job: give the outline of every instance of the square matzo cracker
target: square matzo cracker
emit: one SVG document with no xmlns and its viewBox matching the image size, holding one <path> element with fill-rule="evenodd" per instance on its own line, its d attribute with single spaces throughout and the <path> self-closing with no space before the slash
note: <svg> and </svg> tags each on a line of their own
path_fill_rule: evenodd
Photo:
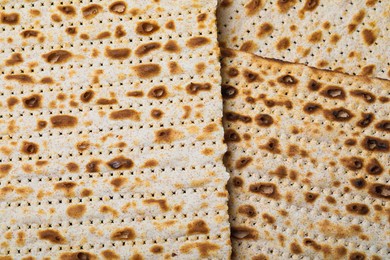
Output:
<svg viewBox="0 0 390 260">
<path fill-rule="evenodd" d="M 230 235 L 227 211 L 227 192 L 225 188 L 228 176 L 222 163 L 222 156 L 227 149 L 223 142 L 222 115 L 222 98 L 220 93 L 219 52 L 216 36 L 215 13 L 216 1 L 177 1 L 171 0 L 149 1 L 55 1 L 38 0 L 34 1 L 1 1 L 0 18 L 0 259 L 48 259 L 166 259 L 225 258 L 230 255 Z"/>
</svg>

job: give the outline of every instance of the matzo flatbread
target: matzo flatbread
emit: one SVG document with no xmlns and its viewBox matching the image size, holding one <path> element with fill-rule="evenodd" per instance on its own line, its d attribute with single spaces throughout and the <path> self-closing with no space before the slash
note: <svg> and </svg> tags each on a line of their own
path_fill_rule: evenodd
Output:
<svg viewBox="0 0 390 260">
<path fill-rule="evenodd" d="M 269 60 L 239 51 L 225 50 L 222 64 L 225 140 L 229 144 L 225 162 L 231 175 L 229 183 L 230 201 L 229 205 L 234 259 L 388 259 L 390 238 L 389 224 L 390 172 L 389 148 L 390 142 L 390 104 L 390 82 L 387 81 L 318 70 L 303 65 L 289 64 L 273 60 Z"/>
<path fill-rule="evenodd" d="M 0 1 L 0 212 L 0 259 L 195 259 L 199 258 L 224 259 L 231 255 L 230 232 L 227 211 L 227 174 L 221 160 L 227 146 L 223 143 L 222 114 L 222 98 L 220 93 L 219 58 L 215 20 L 216 1 L 175 1 L 171 0 L 149 1 L 71 1 L 51 2 L 38 0 L 34 1 Z"/>
<path fill-rule="evenodd" d="M 218 14 L 219 40 L 223 46 L 253 53 L 263 57 L 280 59 L 286 61 L 305 64 L 318 68 L 342 72 L 355 75 L 362 75 L 390 79 L 390 54 L 388 46 L 390 39 L 390 1 L 366 0 L 353 1 L 349 0 L 250 0 L 221 0 Z"/>
</svg>

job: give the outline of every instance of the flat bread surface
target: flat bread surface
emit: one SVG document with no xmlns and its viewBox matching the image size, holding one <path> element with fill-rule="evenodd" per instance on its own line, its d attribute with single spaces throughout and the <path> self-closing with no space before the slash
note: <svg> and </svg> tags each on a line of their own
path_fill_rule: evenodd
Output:
<svg viewBox="0 0 390 260">
<path fill-rule="evenodd" d="M 221 161 L 227 147 L 223 142 L 221 80 L 218 72 L 220 68 L 215 18 L 216 1 L 177 1 L 173 0 L 147 1 L 70 1 L 52 2 L 38 0 L 34 1 L 1 1 L 0 18 L 0 259 L 225 259 L 231 255 L 230 232 L 227 211 L 228 194 L 225 186 L 229 176 Z"/>
<path fill-rule="evenodd" d="M 232 230 L 233 259 L 388 259 L 390 239 L 389 222 L 390 200 L 390 120 L 390 82 L 361 76 L 350 76 L 340 73 L 318 70 L 303 65 L 291 64 L 263 58 L 243 52 L 224 49 L 222 53 L 222 88 L 224 99 L 224 117 L 225 137 L 228 147 L 225 163 L 231 175 L 228 187 L 230 196 L 229 212 Z"/>
<path fill-rule="evenodd" d="M 388 46 L 390 39 L 390 1 L 366 0 L 240 0 L 221 0 L 219 5 L 218 14 L 219 39 L 221 46 L 253 53 L 266 58 L 274 58 L 286 61 L 303 64 L 322 69 L 342 72 L 353 75 L 364 75 L 386 79 L 390 79 L 390 54 Z"/>
</svg>

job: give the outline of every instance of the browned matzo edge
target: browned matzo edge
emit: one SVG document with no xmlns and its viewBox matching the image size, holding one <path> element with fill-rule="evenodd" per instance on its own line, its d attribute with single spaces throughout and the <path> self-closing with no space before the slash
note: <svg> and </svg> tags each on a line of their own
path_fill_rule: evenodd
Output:
<svg viewBox="0 0 390 260">
<path fill-rule="evenodd" d="M 287 259 L 293 257 L 339 259 L 384 259 L 388 257 L 389 232 L 387 228 L 389 221 L 390 171 L 389 151 L 390 141 L 390 81 L 352 76 L 263 58 L 248 53 L 222 48 L 222 80 L 224 103 L 224 116 L 225 138 L 229 148 L 224 161 L 231 175 L 228 187 L 230 195 L 229 212 L 232 230 L 233 259 Z"/>
<path fill-rule="evenodd" d="M 226 188 L 228 175 L 222 161 L 227 145 L 223 143 L 221 79 L 217 72 L 220 68 L 215 19 L 216 1 L 199 0 L 195 1 L 152 0 L 142 1 L 53 1 L 1 1 L 0 17 L 0 259 L 130 259 L 227 259 L 231 255 L 230 232 L 227 211 L 228 194 Z"/>
<path fill-rule="evenodd" d="M 389 1 L 366 0 L 358 1 L 344 0 L 340 1 L 306 0 L 299 1 L 293 0 L 284 1 L 280 0 L 222 0 L 219 5 L 218 12 L 219 42 L 225 47 L 253 53 L 268 58 L 277 58 L 281 60 L 304 64 L 318 68 L 344 72 L 353 75 L 364 75 L 386 79 L 390 79 L 390 58 L 388 50 L 390 22 L 389 14 L 390 6 Z"/>
</svg>

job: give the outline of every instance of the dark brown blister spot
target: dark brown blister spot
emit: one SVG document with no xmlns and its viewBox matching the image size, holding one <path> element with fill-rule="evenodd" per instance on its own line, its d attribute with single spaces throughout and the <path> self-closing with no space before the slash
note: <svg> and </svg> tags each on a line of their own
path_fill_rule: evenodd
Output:
<svg viewBox="0 0 390 260">
<path fill-rule="evenodd" d="M 36 109 L 41 107 L 41 95 L 37 94 L 33 94 L 33 95 L 23 98 L 23 104 L 25 108 L 30 109 Z"/>
<path fill-rule="evenodd" d="M 362 119 L 357 122 L 357 126 L 363 128 L 364 128 L 370 125 L 374 119 L 374 114 L 372 113 L 361 113 L 361 115 Z"/>
<path fill-rule="evenodd" d="M 105 250 L 101 252 L 102 255 L 105 260 L 120 260 L 120 256 L 117 254 L 112 250 Z"/>
<path fill-rule="evenodd" d="M 366 0 L 366 6 L 370 7 L 375 6 L 375 4 L 379 1 L 377 0 Z"/>
<path fill-rule="evenodd" d="M 308 85 L 308 89 L 312 91 L 318 91 L 320 88 L 321 90 L 322 84 L 314 80 L 310 80 L 309 84 Z"/>
<path fill-rule="evenodd" d="M 367 205 L 359 203 L 352 203 L 347 205 L 346 206 L 346 210 L 351 213 L 359 215 L 364 215 L 368 214 L 370 210 L 369 209 Z"/>
<path fill-rule="evenodd" d="M 257 37 L 260 38 L 260 39 L 268 36 L 271 35 L 274 29 L 272 25 L 273 24 L 271 24 L 267 22 L 262 24 L 261 24 L 259 28 L 257 33 Z"/>
<path fill-rule="evenodd" d="M 49 85 L 54 83 L 54 80 L 50 77 L 43 77 L 40 81 L 40 83 L 45 84 L 49 84 Z"/>
<path fill-rule="evenodd" d="M 257 213 L 255 208 L 251 205 L 245 204 L 247 205 L 243 205 L 239 206 L 238 211 L 238 213 L 244 215 L 249 218 L 251 218 L 256 217 Z"/>
<path fill-rule="evenodd" d="M 246 14 L 250 16 L 254 15 L 259 11 L 262 6 L 262 0 L 249 0 L 251 1 L 247 2 L 245 6 Z"/>
<path fill-rule="evenodd" d="M 163 114 L 164 113 L 160 110 L 158 109 L 154 109 L 151 111 L 151 115 L 154 119 L 158 119 L 162 118 Z"/>
<path fill-rule="evenodd" d="M 12 168 L 12 165 L 8 164 L 0 164 L 0 178 L 5 176 L 9 173 Z"/>
<path fill-rule="evenodd" d="M 69 27 L 65 29 L 65 32 L 70 35 L 74 35 L 77 34 L 77 28 L 75 27 Z"/>
<path fill-rule="evenodd" d="M 122 25 L 118 25 L 115 30 L 115 37 L 118 38 L 124 37 L 126 35 L 126 31 L 124 30 Z"/>
<path fill-rule="evenodd" d="M 381 152 L 385 153 L 389 152 L 389 141 L 385 139 L 382 139 L 370 136 L 367 136 L 362 140 L 361 145 L 367 150 L 375 152 Z"/>
<path fill-rule="evenodd" d="M 62 22 L 62 20 L 61 16 L 57 14 L 53 14 L 51 17 L 51 20 L 54 22 L 58 22 L 56 23 Z"/>
<path fill-rule="evenodd" d="M 155 245 L 150 248 L 150 252 L 152 252 L 154 254 L 159 254 L 163 253 L 164 249 L 164 247 L 159 245 Z"/>
<path fill-rule="evenodd" d="M 39 146 L 36 144 L 32 142 L 28 142 L 24 141 L 23 142 L 22 146 L 21 151 L 26 154 L 30 154 L 29 155 L 38 153 L 39 149 Z"/>
<path fill-rule="evenodd" d="M 78 172 L 79 170 L 79 166 L 75 163 L 70 162 L 70 163 L 67 164 L 66 167 L 69 172 Z"/>
<path fill-rule="evenodd" d="M 161 70 L 161 66 L 157 64 L 142 64 L 140 65 L 134 66 L 133 69 L 138 77 L 143 78 L 148 78 L 156 76 L 160 74 Z"/>
<path fill-rule="evenodd" d="M 108 57 L 112 59 L 121 60 L 128 58 L 131 54 L 131 50 L 128 48 L 122 48 L 112 49 L 108 47 L 105 49 L 105 53 L 106 57 Z"/>
<path fill-rule="evenodd" d="M 352 178 L 354 179 L 350 179 L 351 185 L 357 189 L 361 189 L 365 188 L 367 184 L 364 178 Z"/>
<path fill-rule="evenodd" d="M 25 30 L 21 32 L 20 35 L 24 38 L 37 37 L 39 33 L 39 31 L 35 30 Z"/>
<path fill-rule="evenodd" d="M 157 204 L 163 212 L 165 212 L 169 210 L 169 207 L 168 207 L 166 199 L 147 199 L 143 201 L 146 204 Z"/>
<path fill-rule="evenodd" d="M 18 13 L 1 13 L 0 16 L 0 20 L 2 24 L 15 25 L 19 23 L 20 17 Z"/>
<path fill-rule="evenodd" d="M 257 240 L 258 238 L 258 233 L 255 229 L 243 226 L 232 226 L 231 229 L 231 234 L 233 238 L 241 240 Z"/>
<path fill-rule="evenodd" d="M 295 86 L 298 82 L 298 80 L 294 77 L 291 75 L 285 75 L 280 77 L 276 80 L 280 83 L 285 86 Z"/>
<path fill-rule="evenodd" d="M 390 132 L 390 120 L 383 120 L 379 122 L 375 125 L 375 127 L 376 129 L 382 131 L 386 132 Z"/>
<path fill-rule="evenodd" d="M 240 177 L 233 177 L 231 181 L 232 181 L 233 186 L 238 188 L 239 187 L 243 187 L 244 182 L 242 178 Z"/>
<path fill-rule="evenodd" d="M 313 11 L 319 4 L 319 0 L 306 0 L 305 4 L 303 8 L 304 11 Z"/>
<path fill-rule="evenodd" d="M 50 120 L 53 128 L 68 128 L 73 127 L 78 124 L 78 120 L 76 117 L 68 115 L 57 115 L 51 117 Z"/>
<path fill-rule="evenodd" d="M 243 71 L 243 75 L 247 82 L 250 83 L 251 83 L 255 81 L 259 81 L 260 80 L 261 82 L 261 79 L 258 74 L 259 73 L 256 73 L 252 71 L 246 69 Z"/>
<path fill-rule="evenodd" d="M 207 18 L 207 13 L 202 13 L 198 15 L 197 18 L 197 22 L 202 22 L 206 20 Z"/>
<path fill-rule="evenodd" d="M 13 53 L 9 59 L 5 60 L 5 65 L 7 66 L 11 66 L 16 65 L 23 62 L 23 59 L 21 54 L 19 53 Z"/>
<path fill-rule="evenodd" d="M 362 159 L 364 158 L 358 157 L 352 156 L 354 157 L 346 157 L 341 159 L 342 164 L 350 170 L 354 171 L 362 169 L 364 165 L 364 160 Z"/>
<path fill-rule="evenodd" d="M 130 120 L 139 121 L 140 119 L 140 113 L 135 110 L 131 109 L 124 109 L 122 110 L 114 111 L 110 113 L 110 119 L 115 120 Z"/>
<path fill-rule="evenodd" d="M 148 54 L 154 50 L 156 50 L 160 48 L 161 46 L 161 44 L 157 42 L 152 42 L 144 44 L 143 44 L 138 47 L 135 51 L 135 55 L 139 57 L 142 57 Z"/>
<path fill-rule="evenodd" d="M 67 210 L 66 211 L 67 215 L 72 218 L 81 218 L 84 214 L 86 211 L 86 206 L 83 204 L 75 204 L 77 205 L 72 205 L 68 206 Z"/>
<path fill-rule="evenodd" d="M 276 154 L 280 154 L 281 152 L 279 142 L 279 140 L 274 138 L 270 138 L 268 142 L 264 145 L 258 146 L 262 149 L 264 149 L 272 153 Z"/>
<path fill-rule="evenodd" d="M 7 105 L 11 110 L 17 103 L 18 105 L 19 101 L 16 97 L 9 97 L 7 100 Z"/>
<path fill-rule="evenodd" d="M 390 185 L 378 183 L 374 183 L 370 185 L 368 193 L 374 197 L 386 199 L 390 199 Z"/>
<path fill-rule="evenodd" d="M 196 95 L 201 91 L 207 91 L 211 90 L 211 84 L 207 83 L 192 83 L 192 82 L 186 87 L 187 93 L 188 93 L 192 95 Z"/>
<path fill-rule="evenodd" d="M 231 5 L 233 1 L 234 0 L 221 0 L 220 3 L 220 7 L 226 8 L 227 7 L 231 6 Z"/>
<path fill-rule="evenodd" d="M 305 195 L 305 201 L 309 203 L 311 203 L 316 202 L 314 201 L 318 198 L 319 194 L 311 192 L 306 192 Z"/>
<path fill-rule="evenodd" d="M 276 176 L 281 179 L 285 178 L 286 176 L 287 178 L 287 169 L 286 167 L 282 165 L 283 166 L 279 166 L 275 171 L 269 171 L 269 174 L 272 175 Z"/>
<path fill-rule="evenodd" d="M 137 34 L 147 36 L 152 34 L 160 29 L 160 26 L 156 23 L 158 22 L 152 21 L 146 21 L 142 22 L 139 22 L 137 25 L 135 30 Z"/>
<path fill-rule="evenodd" d="M 368 103 L 374 103 L 376 99 L 376 97 L 371 93 L 367 91 L 359 90 L 353 90 L 349 92 L 352 96 L 359 97 L 361 98 Z"/>
<path fill-rule="evenodd" d="M 89 90 L 87 91 L 86 91 L 80 95 L 80 100 L 85 103 L 87 103 L 91 101 L 93 99 L 94 95 L 94 91 L 90 90 Z"/>
<path fill-rule="evenodd" d="M 225 142 L 239 142 L 241 140 L 240 136 L 236 131 L 232 129 L 227 129 L 229 130 L 226 130 L 224 134 L 224 138 Z"/>
<path fill-rule="evenodd" d="M 294 254 L 301 254 L 303 252 L 301 247 L 298 243 L 294 242 L 290 244 L 290 251 Z"/>
<path fill-rule="evenodd" d="M 17 81 L 21 83 L 30 84 L 34 83 L 34 80 L 30 75 L 26 74 L 9 74 L 11 75 L 6 75 L 5 78 L 7 80 L 13 80 Z"/>
<path fill-rule="evenodd" d="M 347 146 L 352 146 L 356 145 L 357 141 L 354 139 L 348 139 L 343 143 Z"/>
<path fill-rule="evenodd" d="M 266 223 L 271 224 L 275 223 L 275 218 L 272 216 L 266 213 L 264 213 L 263 212 L 262 217 L 265 221 Z"/>
<path fill-rule="evenodd" d="M 175 25 L 174 21 L 169 21 L 165 24 L 165 28 L 169 29 L 170 30 L 175 30 Z"/>
<path fill-rule="evenodd" d="M 249 191 L 253 193 L 262 195 L 269 198 L 276 199 L 276 200 L 280 199 L 280 195 L 275 184 L 271 183 L 254 183 L 249 186 Z"/>
<path fill-rule="evenodd" d="M 157 87 L 153 87 L 148 93 L 148 97 L 156 99 L 162 99 L 167 97 L 168 96 L 168 92 L 166 87 L 164 86 L 155 86 Z"/>
<path fill-rule="evenodd" d="M 251 40 L 249 41 L 247 41 L 242 44 L 239 50 L 245 52 L 255 52 L 257 48 L 257 45 Z"/>
<path fill-rule="evenodd" d="M 322 107 L 320 104 L 319 104 L 312 102 L 308 102 L 303 108 L 303 109 L 306 113 L 311 114 L 315 113 L 323 108 Z"/>
<path fill-rule="evenodd" d="M 223 98 L 227 99 L 231 99 L 236 97 L 238 93 L 238 90 L 234 87 L 229 85 L 223 84 L 221 89 Z"/>
<path fill-rule="evenodd" d="M 277 50 L 280 51 L 288 49 L 290 46 L 290 42 L 289 38 L 285 37 L 282 38 L 277 42 L 276 47 Z"/>
<path fill-rule="evenodd" d="M 78 251 L 76 252 L 69 252 L 63 253 L 61 254 L 59 259 L 62 260 L 94 260 L 98 259 L 95 255 L 88 252 L 82 251 Z"/>
<path fill-rule="evenodd" d="M 366 259 L 366 255 L 364 253 L 358 252 L 354 252 L 350 254 L 348 259 L 351 260 L 364 260 Z"/>
<path fill-rule="evenodd" d="M 175 40 L 169 40 L 164 46 L 164 50 L 170 53 L 178 53 L 180 51 L 180 47 L 179 46 Z"/>
<path fill-rule="evenodd" d="M 99 168 L 100 161 L 98 160 L 93 160 L 88 163 L 87 163 L 86 167 L 86 171 L 89 172 L 93 173 L 94 172 L 99 172 L 100 169 Z"/>
<path fill-rule="evenodd" d="M 240 121 L 244 123 L 248 123 L 252 122 L 252 118 L 248 116 L 238 114 L 238 113 L 233 112 L 229 111 L 230 112 L 226 112 L 224 116 L 228 121 L 235 122 Z"/>
<path fill-rule="evenodd" d="M 368 65 L 364 67 L 361 70 L 360 75 L 369 76 L 373 75 L 375 69 L 375 65 Z"/>
<path fill-rule="evenodd" d="M 321 41 L 322 39 L 322 32 L 320 31 L 315 31 L 317 32 L 313 32 L 308 38 L 308 41 L 312 43 L 317 43 Z"/>
<path fill-rule="evenodd" d="M 124 1 L 116 1 L 109 5 L 109 11 L 115 14 L 122 15 L 126 13 L 127 5 Z"/>
<path fill-rule="evenodd" d="M 328 86 L 320 92 L 320 94 L 326 97 L 336 99 L 344 100 L 346 96 L 345 92 L 341 87 L 333 86 Z"/>
<path fill-rule="evenodd" d="M 46 240 L 54 244 L 62 244 L 66 243 L 66 239 L 63 237 L 59 231 L 52 229 L 48 229 L 46 230 L 42 230 L 38 231 L 38 235 L 41 240 Z"/>
<path fill-rule="evenodd" d="M 118 103 L 116 99 L 109 99 L 101 98 L 97 100 L 96 103 L 96 104 L 101 105 L 109 105 L 116 104 Z"/>
<path fill-rule="evenodd" d="M 237 160 L 235 165 L 236 169 L 242 169 L 246 167 L 251 163 L 253 159 L 250 157 L 241 157 L 241 158 Z"/>
<path fill-rule="evenodd" d="M 76 14 L 76 10 L 73 6 L 69 5 L 65 5 L 61 6 L 58 6 L 57 9 L 61 12 L 66 15 L 73 16 Z"/>
<path fill-rule="evenodd" d="M 170 128 L 166 128 L 168 129 L 161 129 L 155 132 L 155 142 L 158 143 L 171 143 L 176 140 L 178 136 L 178 132 Z"/>
<path fill-rule="evenodd" d="M 96 39 L 105 39 L 110 37 L 111 35 L 111 33 L 107 31 L 106 31 L 99 33 L 96 37 Z"/>
<path fill-rule="evenodd" d="M 88 19 L 92 19 L 94 17 L 103 10 L 102 6 L 95 4 L 91 4 L 82 8 L 82 13 L 84 17 L 84 18 Z"/>
<path fill-rule="evenodd" d="M 187 227 L 187 235 L 204 234 L 208 234 L 210 230 L 207 224 L 204 220 L 194 220 L 194 221 L 188 224 Z"/>
<path fill-rule="evenodd" d="M 297 0 L 278 0 L 276 4 L 277 4 L 278 9 L 280 13 L 287 13 L 297 2 Z"/>
<path fill-rule="evenodd" d="M 127 240 L 131 240 L 135 239 L 136 235 L 135 230 L 134 232 L 133 228 L 127 227 L 126 228 L 122 228 L 115 231 L 111 234 L 111 240 L 116 240 L 114 241 L 121 240 L 119 241 Z"/>
<path fill-rule="evenodd" d="M 331 121 L 344 122 L 349 121 L 353 116 L 354 118 L 354 114 L 350 111 L 349 110 L 342 107 L 327 110 L 329 109 L 324 109 L 323 112 L 325 118 Z"/>
<path fill-rule="evenodd" d="M 227 74 L 229 77 L 233 78 L 239 75 L 239 71 L 235 68 L 232 67 L 228 69 Z"/>
<path fill-rule="evenodd" d="M 63 50 L 54 50 L 50 52 L 42 55 L 42 56 L 46 61 L 47 62 L 51 64 L 58 64 L 63 63 L 69 60 L 72 56 L 72 55 L 69 51 Z"/>
<path fill-rule="evenodd" d="M 255 122 L 256 122 L 258 126 L 263 127 L 268 127 L 274 123 L 273 119 L 270 115 L 266 114 L 257 114 L 255 118 Z"/>
<path fill-rule="evenodd" d="M 363 29 L 362 32 L 361 32 L 364 43 L 369 46 L 373 44 L 376 40 L 377 38 L 377 34 L 372 30 L 367 29 Z"/>
<path fill-rule="evenodd" d="M 308 238 L 306 238 L 303 240 L 303 244 L 306 246 L 312 247 L 313 249 L 317 251 L 321 250 L 321 245 L 320 245 L 313 240 Z"/>
<path fill-rule="evenodd" d="M 210 43 L 210 39 L 207 38 L 202 36 L 195 36 L 197 37 L 193 37 L 188 40 L 187 39 L 186 46 L 193 49 L 196 48 L 200 47 L 209 43 Z"/>
<path fill-rule="evenodd" d="M 143 91 L 130 91 L 126 93 L 126 96 L 131 97 L 143 97 L 144 94 Z"/>
<path fill-rule="evenodd" d="M 132 160 L 123 156 L 119 156 L 119 157 L 114 158 L 106 163 L 112 169 L 117 170 L 124 169 L 128 169 L 132 168 L 134 164 Z"/>
</svg>

